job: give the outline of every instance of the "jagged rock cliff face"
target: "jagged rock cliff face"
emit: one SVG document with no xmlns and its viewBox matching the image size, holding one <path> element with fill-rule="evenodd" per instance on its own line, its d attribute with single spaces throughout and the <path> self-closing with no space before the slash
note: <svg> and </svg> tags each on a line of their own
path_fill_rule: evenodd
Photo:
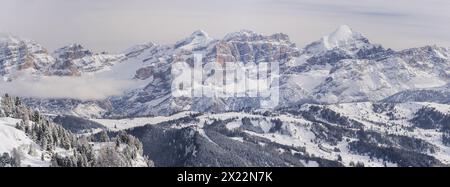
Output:
<svg viewBox="0 0 450 187">
<path fill-rule="evenodd" d="M 111 55 L 104 53 L 99 54 L 95 54 L 91 51 L 86 49 L 79 44 L 73 44 L 68 46 L 61 48 L 55 51 L 54 54 L 57 60 L 51 67 L 48 73 L 51 75 L 66 76 L 79 76 L 83 73 L 91 73 L 100 71 L 104 70 L 108 67 L 112 66 L 119 61 L 122 55 Z"/>
<path fill-rule="evenodd" d="M 33 73 L 44 72 L 48 66 L 54 62 L 54 58 L 49 54 L 47 50 L 38 44 L 34 42 L 28 40 L 24 40 L 17 37 L 11 36 L 4 36 L 0 35 L 0 76 L 2 76 L 3 80 L 6 81 L 14 79 L 18 76 L 20 72 L 29 72 Z"/>
<path fill-rule="evenodd" d="M 73 44 L 56 50 L 55 52 L 51 53 L 45 48 L 33 41 L 10 35 L 0 35 L 0 74 L 5 81 L 10 81 L 22 76 L 28 75 L 41 76 L 50 76 L 54 75 L 59 76 L 79 76 L 83 74 L 96 72 L 107 69 L 107 68 L 120 61 L 123 55 L 112 55 L 104 53 L 98 54 L 86 49 L 79 44 Z"/>
<path fill-rule="evenodd" d="M 300 52 L 285 34 L 276 34 L 269 36 L 264 36 L 251 31 L 243 31 L 229 34 L 221 40 L 217 40 L 210 38 L 204 31 L 196 31 L 189 37 L 180 41 L 173 45 L 153 46 L 143 51 L 139 47 L 140 55 L 130 59 L 132 61 L 141 60 L 145 67 L 138 69 L 134 77 L 141 80 L 145 80 L 150 83 L 143 89 L 135 90 L 119 97 L 114 97 L 110 99 L 114 106 L 122 106 L 111 111 L 110 116 L 117 116 L 168 115 L 180 111 L 190 109 L 198 111 L 214 110 L 216 111 L 239 110 L 259 105 L 258 99 L 250 98 L 230 98 L 226 99 L 202 98 L 174 98 L 171 94 L 171 89 L 173 78 L 171 75 L 171 67 L 174 62 L 186 62 L 192 64 L 194 60 L 194 54 L 203 54 L 202 60 L 203 64 L 210 63 L 224 64 L 226 62 L 240 62 L 245 63 L 275 62 L 280 63 L 280 67 L 286 67 L 286 63 L 296 57 L 299 56 Z"/>
</svg>

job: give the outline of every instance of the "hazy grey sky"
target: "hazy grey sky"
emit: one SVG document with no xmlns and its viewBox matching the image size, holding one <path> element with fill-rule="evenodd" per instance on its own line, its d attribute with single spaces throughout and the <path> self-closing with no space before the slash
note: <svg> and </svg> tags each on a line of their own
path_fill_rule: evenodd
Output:
<svg viewBox="0 0 450 187">
<path fill-rule="evenodd" d="M 195 30 L 202 29 L 209 33 L 213 38 L 221 38 L 227 33 L 247 29 L 266 34 L 281 32 L 288 34 L 297 45 L 301 47 L 331 32 L 341 24 L 346 24 L 365 35 L 373 42 L 396 49 L 415 47 L 430 44 L 435 44 L 450 47 L 450 1 L 446 0 L 291 0 L 0 0 L 0 32 L 5 32 L 35 40 L 51 50 L 69 43 L 77 42 L 97 51 L 120 51 L 132 45 L 151 41 L 159 43 L 172 43 L 189 35 Z"/>
</svg>

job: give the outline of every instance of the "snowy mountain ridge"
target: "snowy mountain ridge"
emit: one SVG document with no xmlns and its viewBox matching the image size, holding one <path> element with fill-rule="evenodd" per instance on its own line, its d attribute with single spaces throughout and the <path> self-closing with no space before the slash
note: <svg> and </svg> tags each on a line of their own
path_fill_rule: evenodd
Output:
<svg viewBox="0 0 450 187">
<path fill-rule="evenodd" d="M 386 49 L 378 44 L 373 44 L 365 37 L 344 24 L 330 34 L 301 49 L 289 40 L 289 36 L 279 33 L 266 36 L 249 30 L 244 30 L 228 34 L 221 39 L 213 39 L 205 32 L 200 30 L 173 44 L 162 45 L 153 43 L 148 43 L 134 46 L 124 51 L 122 55 L 95 54 L 79 45 L 72 45 L 61 49 L 54 53 L 57 59 L 51 66 L 51 74 L 76 76 L 85 73 L 93 72 L 95 76 L 106 78 L 139 80 L 142 84 L 139 88 L 127 91 L 122 95 L 108 98 L 103 101 L 90 102 L 78 101 L 76 106 L 71 100 L 64 109 L 55 111 L 78 111 L 74 113 L 87 113 L 77 110 L 81 108 L 97 108 L 98 114 L 88 113 L 94 116 L 108 115 L 117 117 L 132 116 L 149 116 L 168 115 L 186 110 L 205 111 L 238 111 L 247 108 L 259 108 L 258 101 L 253 98 L 209 99 L 173 98 L 170 91 L 173 78 L 170 74 L 172 63 L 180 61 L 192 63 L 195 54 L 203 54 L 203 64 L 212 63 L 237 62 L 279 62 L 281 74 L 280 83 L 280 108 L 305 103 L 329 103 L 379 101 L 402 91 L 438 87 L 450 83 L 449 49 L 435 46 L 428 46 L 397 51 Z M 32 104 L 40 104 L 36 107 L 50 112 L 53 105 L 44 99 L 28 102 Z"/>
<path fill-rule="evenodd" d="M 370 42 L 366 37 L 344 25 L 330 34 L 302 48 L 298 48 L 284 33 L 265 35 L 246 30 L 228 34 L 221 39 L 212 39 L 205 31 L 196 31 L 189 36 L 173 44 L 146 43 L 134 46 L 126 50 L 120 55 L 96 54 L 76 44 L 61 48 L 51 55 L 36 44 L 11 39 L 1 45 L 0 70 L 10 80 L 14 81 L 12 74 L 28 69 L 37 76 L 55 75 L 60 76 L 78 76 L 85 73 L 106 78 L 111 77 L 138 81 L 141 85 L 118 96 L 109 97 L 103 100 L 87 101 L 72 99 L 45 99 L 27 98 L 20 100 L 33 109 L 39 110 L 68 130 L 80 131 L 96 139 L 93 148 L 99 148 L 112 143 L 107 137 L 126 137 L 125 132 L 142 142 L 142 147 L 132 138 L 133 145 L 158 166 L 386 166 L 448 166 L 450 162 L 450 92 L 450 50 L 436 45 L 395 51 Z M 196 98 L 174 97 L 171 93 L 171 85 L 174 78 L 171 73 L 172 63 L 182 61 L 192 65 L 195 54 L 203 54 L 202 64 L 228 62 L 245 63 L 278 62 L 280 67 L 280 105 L 273 110 L 261 110 L 258 98 L 241 97 L 233 98 Z M 13 137 L 41 145 L 43 140 L 37 140 L 18 129 L 12 129 L 13 123 L 23 121 L 19 116 L 7 116 L 5 111 L 12 111 L 2 105 L 0 124 L 0 137 L 11 143 L 2 148 L 6 152 L 22 143 Z M 75 160 L 67 161 L 50 151 L 46 162 L 52 158 L 65 166 Z M 116 150 L 125 151 L 125 147 L 117 146 Z M 8 106 L 16 106 L 10 98 Z M 45 61 L 42 55 L 54 59 Z M 25 69 L 23 64 L 32 64 Z M 121 143 L 131 145 L 129 141 Z"/>
<path fill-rule="evenodd" d="M 0 38 L 0 74 L 4 81 L 11 81 L 25 74 L 29 74 L 37 76 L 80 76 L 81 74 L 88 73 L 97 72 L 105 69 L 120 61 L 123 57 L 123 55 L 112 55 L 104 53 L 98 54 L 85 49 L 79 44 L 72 44 L 56 50 L 55 52 L 51 53 L 46 49 L 44 47 L 33 41 L 10 35 L 2 35 Z"/>
<path fill-rule="evenodd" d="M 328 35 L 322 37 L 320 40 L 306 46 L 305 51 L 310 54 L 314 54 L 323 53 L 332 50 L 339 49 L 353 55 L 359 51 L 359 50 L 380 47 L 380 45 L 371 44 L 367 38 L 362 35 L 362 34 L 352 30 L 349 26 L 345 25 L 340 25 L 335 31 Z"/>
<path fill-rule="evenodd" d="M 156 53 L 141 53 L 141 56 L 152 55 L 147 58 L 143 57 L 147 62 L 151 62 L 150 66 L 138 70 L 136 77 L 152 82 L 144 90 L 136 90 L 125 96 L 111 99 L 112 104 L 121 107 L 121 111 L 113 111 L 114 115 L 128 111 L 140 111 L 128 113 L 125 115 L 168 115 L 191 108 L 197 111 L 211 111 L 211 105 L 216 112 L 241 110 L 245 108 L 257 108 L 256 100 L 246 98 L 209 100 L 205 99 L 194 100 L 175 98 L 171 98 L 169 89 L 172 78 L 167 76 L 172 61 L 177 60 L 192 62 L 194 52 L 204 54 L 203 63 L 216 62 L 241 62 L 279 61 L 282 76 L 280 84 L 281 102 L 281 107 L 311 102 L 316 103 L 338 103 L 345 102 L 378 101 L 402 91 L 413 89 L 423 89 L 445 85 L 449 83 L 449 71 L 448 50 L 434 46 L 396 51 L 385 49 L 380 45 L 371 43 L 361 34 L 344 25 L 339 27 L 336 31 L 318 41 L 308 45 L 303 49 L 299 49 L 289 41 L 289 36 L 282 34 L 277 34 L 265 36 L 246 30 L 226 35 L 222 40 L 213 40 L 213 42 L 206 42 L 200 48 L 189 50 L 178 51 L 167 46 Z M 189 46 L 189 43 L 181 42 L 181 44 Z M 207 36 L 203 31 L 200 36 Z"/>
</svg>

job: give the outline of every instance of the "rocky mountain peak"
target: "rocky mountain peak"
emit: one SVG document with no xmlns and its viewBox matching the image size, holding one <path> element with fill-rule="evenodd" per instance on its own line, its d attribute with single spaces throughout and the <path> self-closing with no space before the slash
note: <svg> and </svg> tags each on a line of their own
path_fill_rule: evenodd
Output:
<svg viewBox="0 0 450 187">
<path fill-rule="evenodd" d="M 339 47 L 340 45 L 344 45 L 349 42 L 360 39 L 362 36 L 362 35 L 356 32 L 352 32 L 354 31 L 348 26 L 346 25 L 342 25 L 338 27 L 334 32 L 327 36 L 324 36 L 323 41 L 324 39 L 325 44 L 328 49 L 331 49 L 335 47 Z"/>
<path fill-rule="evenodd" d="M 446 68 L 450 62 L 449 57 L 450 59 L 450 53 L 448 49 L 434 45 L 428 45 L 430 46 L 426 46 L 417 48 L 406 49 L 398 52 L 396 55 L 411 64 L 413 64 L 417 66 L 420 66 L 439 69 L 439 71 L 446 71 Z M 449 74 L 449 72 L 448 72 L 444 74 Z"/>
<path fill-rule="evenodd" d="M 258 40 L 264 37 L 262 35 L 250 30 L 242 30 L 240 31 L 231 33 L 226 35 L 223 39 L 225 41 L 251 41 Z"/>
<path fill-rule="evenodd" d="M 122 55 L 109 54 L 105 52 L 101 53 L 95 53 L 90 50 L 85 48 L 80 44 L 74 43 L 61 48 L 56 50 L 53 54 L 56 60 L 56 61 L 52 66 L 48 68 L 48 72 L 45 73 L 50 75 L 67 76 L 79 76 L 84 73 L 91 73 L 99 71 L 107 67 L 111 66 L 122 59 Z"/>
<path fill-rule="evenodd" d="M 288 35 L 283 33 L 277 33 L 270 36 L 270 38 L 274 40 L 281 41 L 290 41 L 290 39 Z"/>
<path fill-rule="evenodd" d="M 4 80 L 10 80 L 17 76 L 17 72 L 23 70 L 29 70 L 29 72 L 37 72 L 42 69 L 48 65 L 52 64 L 54 61 L 53 57 L 50 56 L 45 48 L 33 41 L 25 39 L 11 35 L 5 34 L 0 34 L 0 74 Z"/>
<path fill-rule="evenodd" d="M 207 33 L 205 31 L 201 30 L 198 30 L 194 31 L 191 35 L 191 37 L 204 37 L 208 38 L 209 37 Z"/>
<path fill-rule="evenodd" d="M 37 43 L 33 41 L 19 37 L 13 35 L 5 34 L 0 34 L 0 48 L 4 50 L 7 48 L 12 50 L 17 49 L 21 49 L 26 50 L 33 53 L 47 53 L 47 50 L 43 47 Z"/>
<path fill-rule="evenodd" d="M 175 48 L 175 49 L 188 50 L 195 50 L 201 48 L 203 48 L 211 42 L 215 40 L 214 39 L 210 37 L 209 37 L 207 33 L 201 30 L 199 30 L 194 32 L 190 35 L 190 36 L 184 39 L 177 42 L 176 41 Z"/>
<path fill-rule="evenodd" d="M 378 47 L 378 45 L 374 45 L 369 42 L 369 40 L 360 33 L 355 31 L 346 25 L 340 25 L 335 31 L 328 35 L 324 36 L 318 41 L 314 42 L 311 44 L 305 47 L 305 51 L 316 54 L 321 53 L 332 50 L 336 50 L 336 49 L 345 51 L 349 53 L 349 54 L 353 54 L 357 53 L 361 49 L 367 49 L 371 48 Z"/>
<path fill-rule="evenodd" d="M 0 44 L 3 45 L 7 43 L 19 43 L 20 39 L 18 37 L 8 34 L 0 33 Z"/>
<path fill-rule="evenodd" d="M 60 59 L 63 60 L 71 60 L 83 58 L 83 57 L 93 55 L 93 54 L 94 53 L 89 50 L 84 48 L 81 44 L 80 44 L 75 43 L 71 44 L 56 50 L 55 52 L 55 56 Z"/>
<path fill-rule="evenodd" d="M 127 57 L 134 57 L 141 54 L 144 51 L 157 45 L 158 44 L 151 42 L 147 42 L 149 43 L 138 44 L 131 47 L 121 52 L 123 54 Z"/>
</svg>

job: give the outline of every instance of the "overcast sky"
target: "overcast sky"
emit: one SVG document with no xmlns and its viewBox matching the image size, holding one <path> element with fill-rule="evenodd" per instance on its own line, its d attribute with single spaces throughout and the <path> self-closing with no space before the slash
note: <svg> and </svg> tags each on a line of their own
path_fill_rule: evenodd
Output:
<svg viewBox="0 0 450 187">
<path fill-rule="evenodd" d="M 80 43 L 99 52 L 104 51 L 118 52 L 135 44 L 144 43 L 151 41 L 164 44 L 172 43 L 189 35 L 195 30 L 202 29 L 215 38 L 221 38 L 227 33 L 247 29 L 266 34 L 281 32 L 288 34 L 297 45 L 301 47 L 331 32 L 341 24 L 346 24 L 365 35 L 375 43 L 380 43 L 387 47 L 398 49 L 434 44 L 450 48 L 450 1 L 446 0 L 291 0 L 0 0 L 0 32 L 8 33 L 35 40 L 51 50 L 75 42 Z"/>
</svg>

